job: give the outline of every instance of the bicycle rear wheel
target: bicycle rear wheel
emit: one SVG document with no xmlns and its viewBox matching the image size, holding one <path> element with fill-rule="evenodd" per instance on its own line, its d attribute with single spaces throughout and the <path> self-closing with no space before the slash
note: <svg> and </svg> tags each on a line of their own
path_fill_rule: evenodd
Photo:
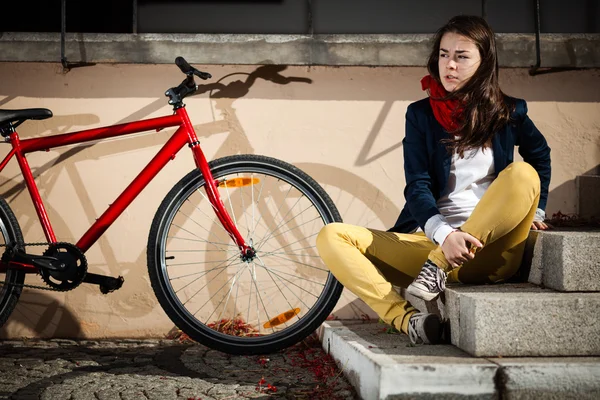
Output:
<svg viewBox="0 0 600 400">
<path fill-rule="evenodd" d="M 248 260 L 242 259 L 238 248 L 219 222 L 205 194 L 205 182 L 199 171 L 194 170 L 177 183 L 164 199 L 155 216 L 150 232 L 147 251 L 149 274 L 154 291 L 163 309 L 177 327 L 193 339 L 209 347 L 231 354 L 267 354 L 292 345 L 308 336 L 327 318 L 337 302 L 343 287 L 330 273 L 319 257 L 315 245 L 317 234 L 325 224 L 342 221 L 338 211 L 330 198 L 317 182 L 293 165 L 269 157 L 250 155 L 238 155 L 214 160 L 209 164 L 225 207 L 248 244 L 256 250 L 256 256 Z"/>
<path fill-rule="evenodd" d="M 25 277 L 25 272 L 13 269 L 9 269 L 5 272 L 0 272 L 0 327 L 4 325 L 14 309 L 22 292 L 22 287 Z M 17 220 L 9 206 L 4 199 L 0 197 L 0 244 L 5 245 L 11 243 L 23 245 L 24 242 L 21 230 Z M 0 247 L 0 252 L 4 252 L 5 247 Z"/>
</svg>

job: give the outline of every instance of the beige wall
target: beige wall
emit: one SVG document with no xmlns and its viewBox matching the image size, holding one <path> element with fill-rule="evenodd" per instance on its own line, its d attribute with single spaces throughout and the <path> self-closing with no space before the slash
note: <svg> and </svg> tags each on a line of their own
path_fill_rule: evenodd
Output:
<svg viewBox="0 0 600 400">
<path fill-rule="evenodd" d="M 293 163 L 313 176 L 330 194 L 346 222 L 382 229 L 391 226 L 404 202 L 402 191 L 404 186 L 402 146 L 406 105 L 425 96 L 418 84 L 426 69 L 418 68 L 208 66 L 203 69 L 213 73 L 210 90 L 185 102 L 208 159 L 238 153 L 252 153 L 272 156 Z M 124 287 L 111 295 L 101 295 L 96 286 L 85 285 L 66 293 L 25 290 L 18 307 L 2 330 L 3 337 L 40 336 L 115 337 L 164 336 L 173 326 L 158 305 L 149 284 L 145 256 L 149 226 L 160 201 L 170 189 L 194 164 L 186 148 L 163 170 L 87 254 L 90 272 L 125 276 Z M 100 65 L 77 68 L 63 75 L 60 64 L 0 63 L 0 109 L 43 107 L 53 110 L 53 119 L 25 123 L 18 129 L 21 137 L 34 137 L 170 114 L 163 91 L 178 84 L 183 76 L 174 65 Z M 600 163 L 600 74 L 598 70 L 554 73 L 530 77 L 525 69 L 502 69 L 501 86 L 507 94 L 528 99 L 530 116 L 545 135 L 552 149 L 553 173 L 547 213 L 572 213 L 576 211 L 575 177 L 597 168 Z M 173 130 L 158 133 L 117 139 L 82 147 L 61 148 L 28 156 L 59 241 L 75 242 L 148 162 Z M 16 161 L 12 161 L 2 173 L 0 184 L 21 225 L 27 242 L 46 241 L 27 193 L 23 191 Z M 373 314 L 350 294 L 345 292 L 334 314 L 344 319 Z M 39 284 L 39 277 L 28 277 L 28 283 Z M 2 156 L 10 149 L 6 144 Z"/>
</svg>

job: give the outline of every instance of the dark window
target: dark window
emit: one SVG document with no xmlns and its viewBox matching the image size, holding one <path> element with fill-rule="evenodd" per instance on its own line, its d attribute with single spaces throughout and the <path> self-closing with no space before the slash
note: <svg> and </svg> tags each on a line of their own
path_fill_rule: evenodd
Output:
<svg viewBox="0 0 600 400">
<path fill-rule="evenodd" d="M 138 0 L 138 32 L 159 33 L 206 33 L 271 34 L 298 34 L 307 33 L 309 28 L 309 20 L 308 16 L 309 2 L 305 0 L 179 0 L 172 1 L 159 0 Z"/>
<path fill-rule="evenodd" d="M 129 33 L 133 32 L 133 1 L 127 0 L 79 1 L 67 0 L 66 5 L 66 32 Z M 61 0 L 2 0 L 0 7 L 0 14 L 3 18 L 1 23 L 3 32 L 61 32 Z"/>
<path fill-rule="evenodd" d="M 133 33 L 135 21 L 138 33 L 189 33 L 324 34 L 361 33 L 367 34 L 390 33 L 432 33 L 452 16 L 458 14 L 485 15 L 493 29 L 499 33 L 534 33 L 535 2 L 531 0 L 464 0 L 458 1 L 436 0 L 181 0 L 66 0 L 66 32 Z M 600 0 L 542 0 L 540 4 L 541 33 L 600 33 Z M 61 0 L 0 0 L 1 32 L 61 32 Z"/>
</svg>

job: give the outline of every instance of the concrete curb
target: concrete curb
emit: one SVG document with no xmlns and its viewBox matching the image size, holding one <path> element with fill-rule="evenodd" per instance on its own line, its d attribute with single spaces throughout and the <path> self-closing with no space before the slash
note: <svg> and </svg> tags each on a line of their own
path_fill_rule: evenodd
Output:
<svg viewBox="0 0 600 400">
<path fill-rule="evenodd" d="M 363 400 L 386 399 L 464 399 L 468 398 L 489 399 L 507 398 L 514 399 L 576 399 L 597 399 L 600 395 L 600 357 L 588 357 L 550 358 L 546 357 L 526 358 L 482 358 L 472 357 L 451 345 L 423 346 L 412 346 L 405 335 L 384 333 L 386 325 L 353 321 L 327 321 L 319 328 L 323 347 L 336 361 Z"/>
</svg>

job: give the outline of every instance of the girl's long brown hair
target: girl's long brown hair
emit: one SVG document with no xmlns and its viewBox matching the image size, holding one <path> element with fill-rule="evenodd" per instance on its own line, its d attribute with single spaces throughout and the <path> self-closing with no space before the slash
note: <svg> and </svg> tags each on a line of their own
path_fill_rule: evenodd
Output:
<svg viewBox="0 0 600 400">
<path fill-rule="evenodd" d="M 483 18 L 476 16 L 456 16 L 437 31 L 427 65 L 429 73 L 437 80 L 441 82 L 438 64 L 441 39 L 445 33 L 451 32 L 464 36 L 474 42 L 478 49 L 481 57 L 481 63 L 473 76 L 460 88 L 448 94 L 444 99 L 456 99 L 460 101 L 464 108 L 458 129 L 453 133 L 454 137 L 446 141 L 449 149 L 457 152 L 462 156 L 467 149 L 481 148 L 490 144 L 493 136 L 509 121 L 511 112 L 514 106 L 507 104 L 498 83 L 498 64 L 494 32 Z"/>
</svg>

